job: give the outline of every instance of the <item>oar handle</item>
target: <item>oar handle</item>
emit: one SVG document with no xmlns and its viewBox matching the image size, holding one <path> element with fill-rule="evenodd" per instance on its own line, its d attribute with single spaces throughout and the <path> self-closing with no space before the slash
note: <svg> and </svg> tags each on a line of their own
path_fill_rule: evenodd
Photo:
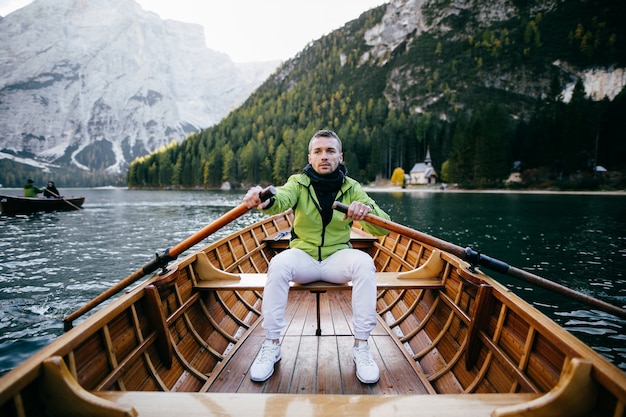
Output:
<svg viewBox="0 0 626 417">
<path fill-rule="evenodd" d="M 626 319 L 626 310 L 598 299 L 586 295 L 554 282 L 515 267 L 511 266 L 504 262 L 480 253 L 470 248 L 463 248 L 440 239 L 368 213 L 364 220 L 371 224 L 408 236 L 454 255 L 474 266 L 478 265 L 531 283 L 581 302 L 618 317 Z M 341 212 L 347 213 L 349 207 L 336 201 L 332 207 Z"/>
<path fill-rule="evenodd" d="M 245 204 L 241 204 L 226 213 L 202 229 L 173 247 L 167 249 L 161 253 L 157 253 L 155 258 L 136 271 L 96 297 L 74 312 L 64 318 L 65 328 L 71 327 L 71 323 L 77 318 L 81 316 L 134 282 L 148 274 L 153 272 L 159 268 L 165 268 L 170 261 L 174 260 L 182 253 L 199 242 L 244 214 L 250 210 Z M 263 202 L 277 193 L 272 185 L 259 192 L 259 196 Z"/>
</svg>

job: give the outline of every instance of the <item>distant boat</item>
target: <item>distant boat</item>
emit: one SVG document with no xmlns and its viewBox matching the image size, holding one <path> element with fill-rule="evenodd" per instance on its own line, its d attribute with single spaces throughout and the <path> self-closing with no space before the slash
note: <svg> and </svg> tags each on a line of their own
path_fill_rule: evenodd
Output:
<svg viewBox="0 0 626 417">
<path fill-rule="evenodd" d="M 39 212 L 68 211 L 80 210 L 80 207 L 84 204 L 85 197 L 60 198 L 33 198 L 4 195 L 0 195 L 0 207 L 2 215 L 8 215 L 27 214 Z"/>
</svg>

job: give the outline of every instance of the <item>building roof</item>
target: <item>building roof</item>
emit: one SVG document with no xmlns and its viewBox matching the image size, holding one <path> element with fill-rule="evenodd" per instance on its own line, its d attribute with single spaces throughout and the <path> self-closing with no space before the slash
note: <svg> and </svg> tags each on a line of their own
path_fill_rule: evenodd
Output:
<svg viewBox="0 0 626 417">
<path fill-rule="evenodd" d="M 437 176 L 437 175 L 433 167 L 424 163 L 416 163 L 412 169 L 410 170 L 410 174 L 413 174 L 424 173 L 424 177 Z"/>
<path fill-rule="evenodd" d="M 430 152 L 428 148 L 424 162 L 416 163 L 413 167 L 408 173 L 413 174 L 424 173 L 424 178 L 428 178 L 432 176 L 437 176 L 437 175 L 432 165 L 431 161 Z"/>
</svg>

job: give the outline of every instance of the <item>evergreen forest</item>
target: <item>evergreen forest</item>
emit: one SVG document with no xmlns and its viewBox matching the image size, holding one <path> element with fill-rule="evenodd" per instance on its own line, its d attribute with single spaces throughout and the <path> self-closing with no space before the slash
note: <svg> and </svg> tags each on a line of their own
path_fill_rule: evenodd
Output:
<svg viewBox="0 0 626 417">
<path fill-rule="evenodd" d="M 415 33 L 386 56 L 370 56 L 363 35 L 383 18 L 385 7 L 373 9 L 336 31 L 311 43 L 293 59 L 284 63 L 247 101 L 216 125 L 134 161 L 129 168 L 127 180 L 131 188 L 218 188 L 227 182 L 236 188 L 257 184 L 282 184 L 288 176 L 301 170 L 307 162 L 307 145 L 317 129 L 334 129 L 342 139 L 345 164 L 351 176 L 364 183 L 389 179 L 397 167 L 408 173 L 415 163 L 423 162 L 428 150 L 441 181 L 467 188 L 501 187 L 514 169 L 520 171 L 523 181 L 518 187 L 573 189 L 622 188 L 626 185 L 626 91 L 611 99 L 589 99 L 581 79 L 572 78 L 572 73 L 583 73 L 586 68 L 626 68 L 625 4 L 616 0 L 565 1 L 549 12 L 532 13 L 521 0 L 515 2 L 526 14 L 482 28 L 470 12 L 447 16 L 442 22 L 453 30 Z M 573 86 L 566 101 L 563 92 L 567 85 Z M 554 63 L 567 63 L 568 72 Z M 609 172 L 597 172 L 596 166 L 605 167 Z"/>
</svg>

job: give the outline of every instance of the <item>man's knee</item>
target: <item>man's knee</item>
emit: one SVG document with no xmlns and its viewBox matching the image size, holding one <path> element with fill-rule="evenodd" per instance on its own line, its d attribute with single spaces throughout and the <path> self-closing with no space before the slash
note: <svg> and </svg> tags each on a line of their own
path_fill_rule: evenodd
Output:
<svg viewBox="0 0 626 417">
<path fill-rule="evenodd" d="M 373 258 L 368 254 L 367 253 L 360 250 L 354 249 L 353 256 L 355 257 L 357 265 L 361 266 L 361 267 L 374 270 L 375 268 Z"/>
<path fill-rule="evenodd" d="M 288 249 L 278 254 L 271 259 L 268 266 L 268 280 L 273 279 L 282 278 L 288 281 L 292 279 L 296 272 L 296 269 L 301 262 L 299 254 L 293 249 Z"/>
<path fill-rule="evenodd" d="M 288 250 L 280 253 L 274 256 L 270 261 L 268 267 L 268 272 L 273 271 L 282 271 L 286 268 L 291 269 L 294 262 Z"/>
</svg>

